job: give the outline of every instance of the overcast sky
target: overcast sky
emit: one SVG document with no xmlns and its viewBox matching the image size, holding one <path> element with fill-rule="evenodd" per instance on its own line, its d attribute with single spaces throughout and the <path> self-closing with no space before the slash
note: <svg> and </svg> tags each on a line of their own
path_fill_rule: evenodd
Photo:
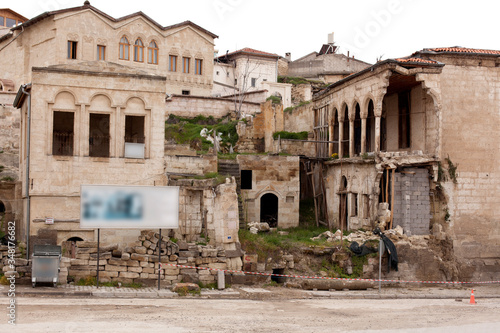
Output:
<svg viewBox="0 0 500 333">
<path fill-rule="evenodd" d="M 188 19 L 219 36 L 215 41 L 219 54 L 238 49 L 248 47 L 284 56 L 286 52 L 291 52 L 292 61 L 314 51 L 319 51 L 323 43 L 327 43 L 329 33 L 334 32 L 334 41 L 345 55 L 348 51 L 357 58 L 373 64 L 379 56 L 383 59 L 406 56 L 422 48 L 457 46 L 500 50 L 499 27 L 500 2 L 489 0 L 461 1 L 453 0 L 320 0 L 299 1 L 281 0 L 205 0 L 159 1 L 145 0 L 137 1 L 91 0 L 91 5 L 116 18 L 141 11 L 165 27 Z M 10 8 L 26 17 L 31 18 L 43 12 L 82 5 L 84 0 L 17 0 L 9 3 Z"/>
</svg>

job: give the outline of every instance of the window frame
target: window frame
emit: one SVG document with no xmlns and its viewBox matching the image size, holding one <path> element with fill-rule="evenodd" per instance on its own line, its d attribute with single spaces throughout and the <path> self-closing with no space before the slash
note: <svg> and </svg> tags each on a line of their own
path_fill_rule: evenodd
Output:
<svg viewBox="0 0 500 333">
<path fill-rule="evenodd" d="M 143 43 L 141 38 L 139 36 L 134 43 L 134 61 L 137 62 L 144 62 L 144 43 Z M 141 55 L 140 56 L 140 57 L 137 56 Z M 139 52 L 140 50 L 140 54 Z"/>
<path fill-rule="evenodd" d="M 183 73 L 185 74 L 189 74 L 190 72 L 190 59 L 192 58 L 188 57 L 183 57 Z"/>
<path fill-rule="evenodd" d="M 74 60 L 77 59 L 78 43 L 79 42 L 75 41 L 68 40 L 67 43 L 67 58 L 70 59 Z"/>
<path fill-rule="evenodd" d="M 97 45 L 97 60 L 106 60 L 106 46 L 104 45 Z M 102 50 L 102 55 L 101 53 Z"/>
<path fill-rule="evenodd" d="M 119 47 L 119 59 L 122 60 L 130 60 L 130 44 L 128 38 L 124 35 L 123 35 L 120 40 Z M 127 43 L 125 43 L 124 44 L 123 39 L 125 39 Z M 125 51 L 126 49 L 126 53 Z"/>
<path fill-rule="evenodd" d="M 195 59 L 195 75 L 203 75 L 203 59 Z"/>
<path fill-rule="evenodd" d="M 75 147 L 75 112 L 71 111 L 64 111 L 54 110 L 52 113 L 52 156 L 73 156 Z M 55 130 L 56 116 L 57 115 L 64 118 L 69 116 L 70 113 L 73 121 L 71 132 L 68 133 L 67 136 L 68 143 L 64 144 L 61 144 L 61 153 L 58 153 L 55 148 L 56 143 L 56 139 L 55 139 L 57 135 Z M 60 119 L 64 121 L 68 119 Z"/>
<path fill-rule="evenodd" d="M 153 40 L 149 43 L 148 48 L 148 63 L 151 64 L 158 64 L 158 49 L 159 51 L 158 45 L 155 40 Z M 151 47 L 152 44 L 154 44 L 154 47 Z"/>
<path fill-rule="evenodd" d="M 169 71 L 172 72 L 177 72 L 177 60 L 178 56 L 174 55 L 169 55 Z M 173 60 L 175 61 L 172 61 Z"/>
</svg>

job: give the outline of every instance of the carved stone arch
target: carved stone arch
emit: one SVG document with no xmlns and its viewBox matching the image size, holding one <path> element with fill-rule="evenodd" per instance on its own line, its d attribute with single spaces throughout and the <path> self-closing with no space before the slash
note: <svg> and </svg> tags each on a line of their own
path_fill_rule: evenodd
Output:
<svg viewBox="0 0 500 333">
<path fill-rule="evenodd" d="M 90 99 L 90 102 L 89 111 L 95 110 L 93 111 L 113 112 L 115 107 L 115 106 L 112 105 L 112 100 L 110 96 L 106 93 L 99 92 L 92 95 Z"/>
<path fill-rule="evenodd" d="M 122 37 L 126 37 L 130 45 L 131 43 L 131 39 L 133 38 L 131 34 L 127 31 L 120 31 L 117 35 L 117 39 L 119 43 L 122 38 Z"/>
<path fill-rule="evenodd" d="M 275 195 L 281 200 L 285 200 L 283 195 L 279 192 L 274 189 L 264 188 L 266 189 L 264 189 L 257 193 L 256 198 L 256 200 L 260 200 L 262 196 L 266 194 L 271 193 Z"/>
<path fill-rule="evenodd" d="M 75 33 L 68 33 L 67 38 L 68 41 L 73 41 L 78 42 L 79 40 L 79 35 Z"/>
<path fill-rule="evenodd" d="M 368 108 L 370 101 L 372 101 L 375 110 L 375 99 L 372 93 L 370 91 L 365 97 L 361 106 L 361 118 L 365 118 L 366 119 L 368 115 Z"/>
<path fill-rule="evenodd" d="M 360 109 L 360 115 L 361 113 L 361 105 L 358 98 L 356 97 L 355 97 L 352 102 L 351 106 L 349 110 L 349 117 L 350 121 L 354 121 L 355 117 L 356 109 L 356 105 L 358 105 Z"/>
<path fill-rule="evenodd" d="M 349 108 L 348 104 L 344 101 L 341 103 L 341 107 L 339 111 L 339 122 L 343 122 L 345 121 L 344 116 L 345 118 L 345 113 L 346 107 L 349 113 Z"/>
<path fill-rule="evenodd" d="M 56 109 L 72 110 L 76 109 L 77 101 L 76 94 L 73 92 L 67 89 L 61 89 L 61 90 L 57 92 L 54 96 L 54 97 L 53 101 L 49 102 L 49 104 L 53 104 L 53 108 Z"/>
<path fill-rule="evenodd" d="M 146 102 L 143 97 L 136 96 L 132 96 L 127 99 L 123 108 L 127 110 L 128 112 L 139 113 L 144 113 L 145 109 L 146 110 L 151 108 L 146 107 Z"/>
</svg>

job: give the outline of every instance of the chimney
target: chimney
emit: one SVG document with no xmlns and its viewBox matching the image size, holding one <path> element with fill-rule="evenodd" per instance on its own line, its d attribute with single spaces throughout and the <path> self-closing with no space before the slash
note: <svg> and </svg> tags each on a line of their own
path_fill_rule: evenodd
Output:
<svg viewBox="0 0 500 333">
<path fill-rule="evenodd" d="M 334 44 L 334 32 L 333 32 L 329 34 L 328 35 L 328 44 Z"/>
<path fill-rule="evenodd" d="M 291 52 L 286 52 L 285 55 L 285 59 L 288 59 L 286 60 L 291 61 Z"/>
</svg>

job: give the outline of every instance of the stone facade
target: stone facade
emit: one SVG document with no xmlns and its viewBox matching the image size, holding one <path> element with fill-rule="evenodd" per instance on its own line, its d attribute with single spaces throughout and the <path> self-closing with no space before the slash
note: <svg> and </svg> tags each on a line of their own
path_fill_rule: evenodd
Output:
<svg viewBox="0 0 500 333">
<path fill-rule="evenodd" d="M 212 88 L 213 58 L 214 34 L 188 21 L 175 25 L 164 27 L 153 21 L 141 12 L 118 19 L 113 18 L 90 5 L 86 4 L 82 6 L 50 12 L 39 20 L 31 19 L 22 26 L 12 29 L 13 35 L 0 36 L 0 49 L 16 38 L 16 42 L 3 49 L 0 59 L 1 78 L 13 80 L 16 87 L 31 80 L 31 68 L 50 65 L 69 64 L 85 61 L 106 61 L 137 69 L 149 74 L 166 76 L 164 83 L 164 91 L 169 94 L 180 94 L 185 91 L 192 95 L 210 96 Z M 189 68 L 184 68 L 184 62 L 189 62 Z M 171 65 L 174 58 L 177 66 Z M 196 67 L 201 64 L 201 70 Z"/>
<path fill-rule="evenodd" d="M 296 60 L 295 60 L 288 63 L 288 76 L 294 76 L 312 79 L 321 80 L 326 83 L 333 83 L 353 73 L 355 73 L 370 66 L 370 64 L 364 62 L 338 53 L 326 54 L 320 54 L 316 52 L 313 52 Z"/>
<path fill-rule="evenodd" d="M 350 179 L 356 178 L 366 189 L 370 200 L 366 225 L 373 224 L 376 212 L 372 204 L 385 201 L 392 205 L 394 225 L 402 225 L 408 234 L 429 234 L 431 230 L 442 239 L 453 239 L 453 253 L 459 262 L 459 275 L 463 278 L 490 279 L 498 272 L 500 257 L 497 247 L 499 240 L 495 227 L 498 223 L 498 214 L 495 208 L 500 200 L 496 190 L 498 186 L 498 148 L 499 134 L 495 127 L 499 122 L 498 110 L 500 102 L 495 91 L 498 79 L 498 51 L 452 48 L 427 49 L 414 53 L 411 57 L 386 60 L 329 86 L 326 90 L 314 95 L 315 132 L 322 130 L 323 123 L 317 122 L 321 115 L 328 114 L 328 136 L 336 142 L 317 152 L 326 152 L 339 156 L 341 160 L 327 163 L 328 174 L 337 173 L 340 167 L 347 180 L 347 188 L 340 191 L 328 183 L 327 195 L 332 218 L 339 217 L 341 206 L 335 202 L 345 191 L 348 206 L 353 206 L 352 198 L 354 194 Z M 348 208 L 347 225 L 353 227 L 352 208 Z M 394 189 L 388 175 L 394 173 Z M 363 205 L 357 192 L 357 208 Z M 363 163 L 373 158 L 371 166 Z"/>
<path fill-rule="evenodd" d="M 242 174 L 242 185 L 245 181 L 244 177 L 249 177 L 248 181 L 250 186 L 242 187 L 241 192 L 244 203 L 245 219 L 248 222 L 258 222 L 265 221 L 276 227 L 286 228 L 298 226 L 299 220 L 300 180 L 300 160 L 298 156 L 285 156 L 239 155 L 237 158 Z"/>
</svg>

